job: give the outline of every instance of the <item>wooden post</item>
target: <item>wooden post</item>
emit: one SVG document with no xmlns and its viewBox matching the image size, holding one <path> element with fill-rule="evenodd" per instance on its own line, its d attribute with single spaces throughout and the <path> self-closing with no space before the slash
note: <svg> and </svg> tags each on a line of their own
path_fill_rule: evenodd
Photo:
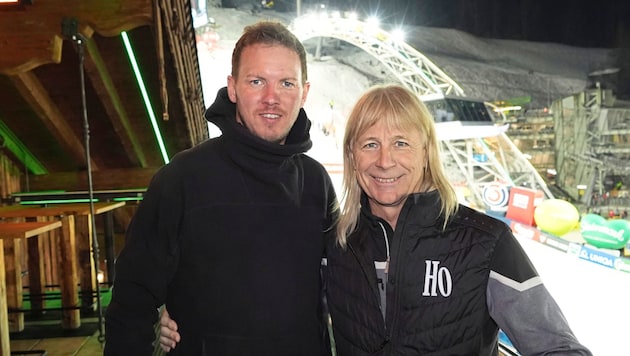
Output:
<svg viewBox="0 0 630 356">
<path fill-rule="evenodd" d="M 31 307 L 31 312 L 35 315 L 39 315 L 43 314 L 43 309 L 45 305 L 44 295 L 46 282 L 45 276 L 44 251 L 44 241 L 49 233 L 44 233 L 44 234 L 27 239 L 27 247 L 28 251 L 27 255 L 28 269 L 28 278 Z M 46 221 L 46 217 L 42 218 L 38 218 L 37 221 Z"/>
<path fill-rule="evenodd" d="M 75 228 L 74 215 L 66 215 L 62 217 L 62 232 L 60 235 L 61 242 L 59 245 L 60 267 L 59 271 L 60 275 L 59 278 L 61 286 L 62 296 L 62 305 L 67 306 L 75 306 L 77 309 L 69 309 L 63 311 L 62 326 L 65 329 L 74 329 L 79 328 L 81 324 L 78 293 L 78 278 L 76 260 L 74 257 L 76 253 Z"/>
<path fill-rule="evenodd" d="M 10 356 L 10 343 L 9 332 L 8 309 L 6 291 L 5 262 L 4 259 L 4 247 L 3 240 L 0 238 L 0 356 Z"/>
<path fill-rule="evenodd" d="M 96 308 L 94 293 L 96 293 L 97 283 L 93 277 L 95 274 L 95 268 L 91 250 L 92 246 L 92 228 L 93 230 L 91 215 L 88 214 L 84 215 L 76 215 L 76 223 L 77 249 L 80 272 L 81 300 L 82 309 L 94 311 Z"/>
<path fill-rule="evenodd" d="M 8 308 L 18 309 L 22 309 L 23 303 L 21 289 L 22 291 L 22 271 L 20 258 L 21 254 L 22 241 L 19 239 L 7 239 L 4 244 L 5 250 L 5 264 L 6 280 L 7 289 L 6 295 Z M 10 331 L 15 332 L 24 331 L 24 313 L 20 311 L 18 312 L 12 313 L 8 316 L 9 322 L 9 327 Z"/>
</svg>

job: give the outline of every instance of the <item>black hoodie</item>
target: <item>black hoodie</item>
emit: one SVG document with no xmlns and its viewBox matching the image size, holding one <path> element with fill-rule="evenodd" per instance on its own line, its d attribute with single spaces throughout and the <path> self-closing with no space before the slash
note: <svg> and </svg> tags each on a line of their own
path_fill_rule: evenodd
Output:
<svg viewBox="0 0 630 356">
<path fill-rule="evenodd" d="M 165 302 L 173 320 L 177 321 L 182 339 L 172 355 L 319 355 L 323 346 L 320 304 L 319 266 L 324 247 L 324 236 L 334 220 L 336 199 L 332 184 L 322 165 L 304 154 L 312 145 L 309 134 L 310 122 L 302 109 L 284 145 L 270 143 L 254 136 L 235 120 L 236 110 L 224 87 L 204 116 L 221 129 L 222 135 L 179 154 L 156 174 L 127 231 L 127 242 L 117 261 L 113 298 L 106 315 L 106 355 L 151 355 L 154 323 L 157 319 L 156 308 Z"/>
</svg>

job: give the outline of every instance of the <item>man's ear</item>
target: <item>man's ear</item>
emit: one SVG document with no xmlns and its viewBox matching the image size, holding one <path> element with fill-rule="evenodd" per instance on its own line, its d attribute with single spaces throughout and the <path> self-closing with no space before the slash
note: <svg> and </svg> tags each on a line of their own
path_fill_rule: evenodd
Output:
<svg viewBox="0 0 630 356">
<path fill-rule="evenodd" d="M 227 88 L 228 96 L 231 102 L 236 103 L 237 99 L 235 87 L 236 85 L 234 76 L 228 75 L 227 80 Z"/>
<path fill-rule="evenodd" d="M 310 88 L 310 82 L 306 82 L 303 86 L 303 92 L 301 100 L 301 106 L 299 107 L 303 108 L 304 105 L 308 95 Z"/>
</svg>

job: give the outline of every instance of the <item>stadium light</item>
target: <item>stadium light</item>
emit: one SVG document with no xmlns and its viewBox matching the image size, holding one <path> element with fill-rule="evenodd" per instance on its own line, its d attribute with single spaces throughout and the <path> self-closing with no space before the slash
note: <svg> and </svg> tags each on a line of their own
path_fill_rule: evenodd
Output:
<svg viewBox="0 0 630 356">
<path fill-rule="evenodd" d="M 380 24 L 380 20 L 376 17 L 374 16 L 370 16 L 366 21 L 367 24 L 371 27 L 378 28 Z"/>
<path fill-rule="evenodd" d="M 392 40 L 395 42 L 404 42 L 405 38 L 405 31 L 399 28 L 394 30 L 391 33 Z"/>
</svg>

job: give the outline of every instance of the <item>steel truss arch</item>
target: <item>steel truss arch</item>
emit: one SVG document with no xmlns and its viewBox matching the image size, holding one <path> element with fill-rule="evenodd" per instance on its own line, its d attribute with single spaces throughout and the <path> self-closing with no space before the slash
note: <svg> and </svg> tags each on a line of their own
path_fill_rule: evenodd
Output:
<svg viewBox="0 0 630 356">
<path fill-rule="evenodd" d="M 422 99 L 439 95 L 449 95 L 464 96 L 464 92 L 461 87 L 425 56 L 403 41 L 396 40 L 390 33 L 361 21 L 343 18 L 326 18 L 314 15 L 305 15 L 295 20 L 292 24 L 291 29 L 302 42 L 315 37 L 322 37 L 335 38 L 350 43 L 366 52 L 383 64 L 399 81 L 414 92 Z"/>
</svg>

